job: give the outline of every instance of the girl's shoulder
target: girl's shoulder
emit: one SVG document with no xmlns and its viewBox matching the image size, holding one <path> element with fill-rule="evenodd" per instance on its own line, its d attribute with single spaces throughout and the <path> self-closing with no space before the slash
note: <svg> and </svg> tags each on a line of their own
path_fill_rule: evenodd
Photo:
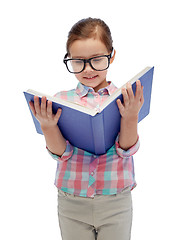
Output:
<svg viewBox="0 0 180 240">
<path fill-rule="evenodd" d="M 67 91 L 62 91 L 58 92 L 53 96 L 56 97 L 66 100 L 75 100 L 73 99 L 77 97 L 76 89 L 72 89 Z"/>
</svg>

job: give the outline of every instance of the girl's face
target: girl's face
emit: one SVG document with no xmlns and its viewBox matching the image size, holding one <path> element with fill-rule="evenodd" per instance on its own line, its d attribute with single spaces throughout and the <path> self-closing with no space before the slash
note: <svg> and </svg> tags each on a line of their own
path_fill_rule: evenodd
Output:
<svg viewBox="0 0 180 240">
<path fill-rule="evenodd" d="M 107 50 L 106 46 L 100 40 L 92 38 L 87 38 L 89 39 L 78 40 L 74 41 L 70 47 L 69 51 L 71 56 L 69 57 L 74 58 L 89 59 L 89 58 L 102 55 L 106 55 L 110 54 Z M 91 67 L 88 62 L 87 64 L 86 62 L 86 67 L 83 72 L 79 73 L 80 74 L 75 74 L 76 77 L 82 84 L 93 88 L 96 93 L 99 89 L 106 87 L 108 84 L 106 80 L 107 70 L 101 71 L 97 71 L 91 68 Z"/>
</svg>

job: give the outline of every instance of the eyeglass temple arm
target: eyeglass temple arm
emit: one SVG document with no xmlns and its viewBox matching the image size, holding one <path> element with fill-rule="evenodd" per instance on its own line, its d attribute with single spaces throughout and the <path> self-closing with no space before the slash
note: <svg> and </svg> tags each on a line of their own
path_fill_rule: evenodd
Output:
<svg viewBox="0 0 180 240">
<path fill-rule="evenodd" d="M 68 53 L 66 53 L 63 60 L 66 60 L 68 56 Z"/>
<path fill-rule="evenodd" d="M 114 48 L 112 48 L 111 57 L 111 59 L 114 55 Z"/>
</svg>

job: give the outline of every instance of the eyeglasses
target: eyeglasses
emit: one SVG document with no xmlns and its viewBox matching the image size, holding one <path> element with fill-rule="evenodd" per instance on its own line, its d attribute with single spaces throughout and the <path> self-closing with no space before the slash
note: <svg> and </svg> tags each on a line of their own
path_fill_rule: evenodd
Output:
<svg viewBox="0 0 180 240">
<path fill-rule="evenodd" d="M 81 59 L 77 58 L 67 59 L 68 55 L 69 54 L 66 54 L 63 61 L 65 64 L 69 72 L 72 73 L 76 74 L 80 73 L 85 69 L 86 65 L 86 63 L 89 63 L 92 69 L 96 70 L 97 71 L 103 71 L 109 68 L 110 63 L 110 59 L 111 59 L 114 53 L 114 49 L 109 55 L 105 55 L 93 57 L 88 59 Z"/>
</svg>

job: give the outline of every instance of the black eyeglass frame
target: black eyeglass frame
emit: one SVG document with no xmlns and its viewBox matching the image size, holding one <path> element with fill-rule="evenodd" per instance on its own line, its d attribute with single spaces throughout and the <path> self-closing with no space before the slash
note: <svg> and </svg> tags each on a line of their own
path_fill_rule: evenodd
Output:
<svg viewBox="0 0 180 240">
<path fill-rule="evenodd" d="M 65 54 L 63 61 L 66 66 L 67 70 L 71 73 L 77 74 L 83 72 L 86 66 L 86 63 L 89 63 L 92 69 L 96 71 L 103 71 L 109 68 L 110 63 L 110 59 L 112 58 L 114 52 L 112 49 L 112 52 L 108 55 L 102 55 L 93 57 L 88 59 L 72 58 L 67 59 L 68 55 L 68 53 Z M 107 68 L 100 70 L 95 69 L 92 65 L 91 62 L 92 59 L 98 58 L 101 57 L 107 57 L 108 59 L 108 64 Z M 84 65 L 83 69 L 79 72 L 74 72 L 70 71 L 68 67 L 67 62 L 71 60 L 80 60 L 84 62 Z"/>
</svg>

